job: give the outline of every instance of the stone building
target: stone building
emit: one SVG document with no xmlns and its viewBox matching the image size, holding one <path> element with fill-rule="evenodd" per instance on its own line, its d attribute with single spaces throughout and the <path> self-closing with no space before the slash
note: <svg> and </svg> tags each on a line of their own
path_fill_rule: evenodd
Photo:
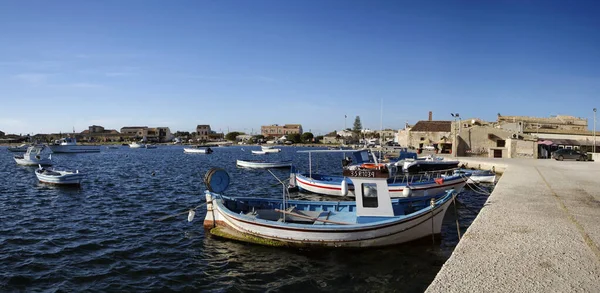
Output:
<svg viewBox="0 0 600 293">
<path fill-rule="evenodd" d="M 457 130 L 457 140 L 456 153 L 460 156 L 477 156 L 495 158 L 538 158 L 537 139 L 531 135 L 525 134 L 521 134 L 488 125 L 466 124 L 460 124 L 460 129 L 453 127 L 452 131 Z"/>
<path fill-rule="evenodd" d="M 207 141 L 209 140 L 209 136 L 211 133 L 211 129 L 210 125 L 197 125 L 196 130 L 196 135 L 197 139 Z"/>
<path fill-rule="evenodd" d="M 299 124 L 286 124 L 282 126 L 281 125 L 273 124 L 274 125 L 265 126 L 261 126 L 261 134 L 266 137 L 279 137 L 283 135 L 294 134 L 301 134 L 303 133 L 302 126 Z"/>
<path fill-rule="evenodd" d="M 398 132 L 398 141 L 401 146 L 405 142 L 407 147 L 410 147 L 418 149 L 422 149 L 427 146 L 432 146 L 444 153 L 451 152 L 452 136 L 452 121 L 418 121 L 413 127 L 407 128 Z"/>
<path fill-rule="evenodd" d="M 0 137 L 4 137 L 5 136 L 5 132 L 0 131 Z"/>
<path fill-rule="evenodd" d="M 588 124 L 587 119 L 564 115 L 560 115 L 552 116 L 547 118 L 526 116 L 502 116 L 498 113 L 497 121 L 499 126 L 504 129 L 510 130 L 514 132 L 527 133 L 531 133 L 540 130 L 551 130 L 584 131 L 588 129 Z"/>
<path fill-rule="evenodd" d="M 83 131 L 76 136 L 78 140 L 83 141 L 94 142 L 98 142 L 121 141 L 121 134 L 117 131 L 113 129 L 106 129 L 102 126 L 93 125 L 88 127 L 88 130 Z"/>
</svg>

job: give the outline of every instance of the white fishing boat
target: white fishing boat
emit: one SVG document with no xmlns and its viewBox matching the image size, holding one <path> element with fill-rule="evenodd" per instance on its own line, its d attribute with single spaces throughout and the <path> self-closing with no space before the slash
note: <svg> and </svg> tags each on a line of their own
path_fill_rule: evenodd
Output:
<svg viewBox="0 0 600 293">
<path fill-rule="evenodd" d="M 84 174 L 79 172 L 78 170 L 74 171 L 66 170 L 61 170 L 49 168 L 43 168 L 41 165 L 35 172 L 36 175 L 39 181 L 45 183 L 61 185 L 79 185 L 84 177 Z"/>
<path fill-rule="evenodd" d="M 462 169 L 458 169 L 454 171 L 455 176 L 456 175 L 462 175 L 460 176 L 470 175 L 467 181 L 468 184 L 485 183 L 495 183 L 496 179 L 496 173 L 490 170 L 478 170 Z"/>
<path fill-rule="evenodd" d="M 298 152 L 309 154 L 309 169 L 308 173 L 300 173 L 292 169 L 290 177 L 290 182 L 293 187 L 297 187 L 302 191 L 331 196 L 355 196 L 355 184 L 349 177 L 337 175 L 318 174 L 312 173 L 312 153 L 340 153 L 349 154 L 350 156 L 344 158 L 342 164 L 348 169 L 377 169 L 384 168 L 390 170 L 390 176 L 387 181 L 388 191 L 392 198 L 409 197 L 415 197 L 443 193 L 448 190 L 453 189 L 460 192 L 465 185 L 470 174 L 456 175 L 446 176 L 445 172 L 433 172 L 417 174 L 397 174 L 384 163 L 379 163 L 373 154 L 369 154 L 368 150 L 348 150 L 344 151 L 336 150 L 311 150 Z M 344 193 L 344 185 L 348 191 Z"/>
<path fill-rule="evenodd" d="M 129 145 L 130 148 L 145 148 L 146 146 L 145 144 L 141 144 L 137 142 L 133 141 L 135 142 L 133 142 L 130 144 Z"/>
<path fill-rule="evenodd" d="M 287 168 L 291 167 L 292 163 L 292 161 L 291 160 L 285 161 L 274 161 L 270 162 L 261 160 L 236 160 L 236 165 L 240 167 L 251 168 Z"/>
<path fill-rule="evenodd" d="M 261 146 L 261 150 L 266 153 L 276 153 L 281 152 L 281 149 L 272 147 L 273 146 Z"/>
<path fill-rule="evenodd" d="M 51 145 L 49 147 L 53 153 L 81 153 L 100 152 L 100 145 L 78 145 L 75 137 L 65 137 Z"/>
<path fill-rule="evenodd" d="M 9 151 L 14 152 L 26 152 L 30 144 L 22 144 L 18 146 L 10 146 L 6 149 Z"/>
<path fill-rule="evenodd" d="M 195 146 L 194 147 L 184 148 L 184 153 L 197 153 L 206 154 L 210 154 L 214 151 L 209 147 L 206 148 Z"/>
<path fill-rule="evenodd" d="M 229 184 L 229 175 L 223 169 L 212 169 L 205 175 L 207 212 L 203 223 L 204 227 L 213 235 L 235 240 L 273 246 L 290 246 L 305 247 L 309 246 L 330 247 L 371 247 L 393 245 L 407 242 L 440 233 L 443 219 L 447 209 L 455 197 L 454 190 L 441 195 L 396 199 L 392 199 L 388 190 L 387 181 L 388 176 L 387 169 L 374 170 L 370 169 L 344 170 L 344 175 L 350 178 L 357 187 L 355 201 L 309 201 L 289 200 L 285 193 L 281 199 L 255 197 L 226 196 L 222 194 Z M 187 221 L 194 220 L 191 211 Z"/>
<path fill-rule="evenodd" d="M 261 151 L 252 150 L 251 153 L 257 155 L 265 155 L 269 153 L 261 150 Z"/>
<path fill-rule="evenodd" d="M 49 148 L 44 145 L 34 145 L 30 146 L 22 156 L 20 155 L 14 156 L 14 159 L 18 165 L 32 166 L 36 166 L 40 165 L 45 166 L 52 166 L 51 156 L 51 152 Z"/>
</svg>

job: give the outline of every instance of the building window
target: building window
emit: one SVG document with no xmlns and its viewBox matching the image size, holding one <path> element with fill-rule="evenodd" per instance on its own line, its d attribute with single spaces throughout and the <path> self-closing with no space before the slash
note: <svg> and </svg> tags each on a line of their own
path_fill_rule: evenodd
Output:
<svg viewBox="0 0 600 293">
<path fill-rule="evenodd" d="M 423 141 L 425 140 L 425 137 L 420 137 L 420 140 Z"/>
<path fill-rule="evenodd" d="M 362 186 L 362 195 L 363 207 L 370 208 L 376 208 L 378 207 L 377 194 L 377 188 L 376 183 L 363 183 Z"/>
<path fill-rule="evenodd" d="M 497 147 L 505 147 L 505 140 L 497 140 L 496 143 L 497 143 Z"/>
</svg>

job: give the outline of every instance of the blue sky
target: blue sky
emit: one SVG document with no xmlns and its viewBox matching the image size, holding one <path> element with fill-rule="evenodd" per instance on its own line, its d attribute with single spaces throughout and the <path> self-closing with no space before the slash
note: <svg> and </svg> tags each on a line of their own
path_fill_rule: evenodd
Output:
<svg viewBox="0 0 600 293">
<path fill-rule="evenodd" d="M 351 126 L 357 114 L 366 128 L 379 129 L 381 119 L 385 128 L 402 128 L 404 124 L 426 119 L 430 110 L 436 120 L 451 120 L 450 112 L 459 112 L 462 117 L 495 120 L 497 114 L 543 116 L 562 114 L 588 118 L 592 126 L 592 108 L 600 106 L 600 3 L 581 1 L 326 1 L 319 0 L 175 1 L 121 0 L 117 1 L 0 1 L 0 130 L 10 133 L 39 133 L 81 131 L 94 124 L 114 129 L 133 125 L 168 126 L 173 130 L 192 131 L 197 124 L 210 124 L 214 130 L 258 132 L 261 125 L 301 123 L 306 131 L 323 134 Z"/>
</svg>

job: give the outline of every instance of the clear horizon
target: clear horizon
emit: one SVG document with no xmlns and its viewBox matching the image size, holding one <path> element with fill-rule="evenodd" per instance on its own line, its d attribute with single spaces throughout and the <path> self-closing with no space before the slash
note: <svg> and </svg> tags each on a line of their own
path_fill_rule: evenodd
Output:
<svg viewBox="0 0 600 293">
<path fill-rule="evenodd" d="M 0 44 L 0 132 L 20 134 L 81 132 L 93 124 L 117 130 L 125 126 L 167 126 L 173 131 L 194 131 L 197 124 L 209 124 L 214 131 L 260 132 L 260 125 L 299 124 L 316 135 L 352 127 L 355 117 L 359 115 L 365 129 L 403 128 L 404 124 L 427 119 L 430 110 L 434 120 L 453 120 L 449 113 L 459 113 L 463 119 L 478 118 L 495 122 L 497 114 L 548 117 L 552 115 L 569 115 L 588 119 L 588 128 L 593 129 L 593 108 L 599 108 L 600 86 L 600 17 L 600 2 L 529 1 L 525 2 L 437 1 L 426 3 L 407 1 L 186 1 L 173 2 L 129 0 L 96 2 L 82 1 L 0 1 Z"/>
</svg>

